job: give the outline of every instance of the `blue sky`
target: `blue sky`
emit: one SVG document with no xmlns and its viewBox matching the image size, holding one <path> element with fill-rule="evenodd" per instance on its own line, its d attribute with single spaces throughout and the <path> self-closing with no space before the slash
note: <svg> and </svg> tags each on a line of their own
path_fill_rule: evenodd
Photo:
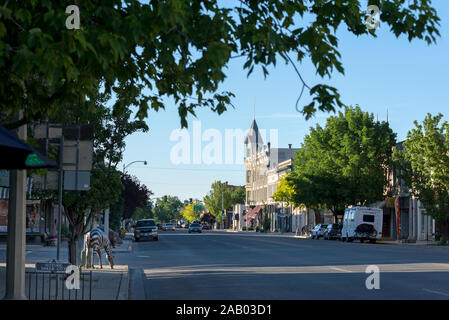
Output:
<svg viewBox="0 0 449 320">
<path fill-rule="evenodd" d="M 328 83 L 339 90 L 343 102 L 348 105 L 358 104 L 362 109 L 378 116 L 381 121 L 385 120 L 388 108 L 390 126 L 397 134 L 398 141 L 405 139 L 408 130 L 412 129 L 414 120 L 422 121 L 427 113 L 444 113 L 446 120 L 449 110 L 449 2 L 445 0 L 435 0 L 434 4 L 441 19 L 440 34 L 436 45 L 428 46 L 423 40 L 414 40 L 410 43 L 405 37 L 397 39 L 386 26 L 381 25 L 376 38 L 366 36 L 356 37 L 342 28 L 337 33 L 342 62 L 345 69 L 345 75 L 334 73 L 331 79 L 322 79 L 315 75 L 313 65 L 307 60 L 298 67 L 304 79 L 311 86 L 318 83 Z M 203 133 L 206 129 L 217 129 L 224 137 L 226 129 L 248 129 L 255 115 L 259 127 L 267 130 L 278 129 L 278 147 L 287 147 L 289 143 L 298 148 L 311 127 L 317 123 L 324 124 L 329 114 L 320 112 L 314 118 L 307 121 L 294 108 L 301 88 L 301 84 L 292 66 L 280 63 L 274 68 L 269 68 L 270 75 L 265 80 L 259 68 L 248 78 L 242 68 L 244 60 L 235 58 L 225 71 L 227 78 L 220 89 L 232 91 L 236 96 L 233 100 L 234 107 L 220 116 L 208 110 L 197 110 L 197 118 L 190 116 L 188 120 L 191 138 L 193 122 L 200 120 Z M 172 131 L 181 127 L 174 103 L 167 103 L 166 109 L 158 112 L 151 111 L 148 118 L 149 132 L 135 134 L 127 138 L 123 163 L 139 160 L 149 161 L 147 166 L 137 163 L 127 169 L 128 173 L 135 175 L 159 197 L 167 194 L 179 196 L 181 200 L 191 198 L 202 198 L 215 180 L 227 181 L 231 184 L 243 185 L 245 180 L 244 164 L 173 164 L 169 154 L 177 142 L 169 140 Z M 301 100 L 303 105 L 311 101 L 305 93 Z M 209 142 L 203 142 L 203 149 Z"/>
</svg>

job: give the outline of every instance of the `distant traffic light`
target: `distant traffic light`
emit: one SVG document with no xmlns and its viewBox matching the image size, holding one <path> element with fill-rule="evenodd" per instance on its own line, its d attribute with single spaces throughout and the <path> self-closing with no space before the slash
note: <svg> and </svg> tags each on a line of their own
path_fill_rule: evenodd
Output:
<svg viewBox="0 0 449 320">
<path fill-rule="evenodd" d="M 163 201 L 166 202 L 167 202 L 167 198 L 166 194 L 163 198 Z"/>
<path fill-rule="evenodd" d="M 191 204 L 193 203 L 193 199 L 191 198 L 189 198 L 190 205 Z"/>
</svg>

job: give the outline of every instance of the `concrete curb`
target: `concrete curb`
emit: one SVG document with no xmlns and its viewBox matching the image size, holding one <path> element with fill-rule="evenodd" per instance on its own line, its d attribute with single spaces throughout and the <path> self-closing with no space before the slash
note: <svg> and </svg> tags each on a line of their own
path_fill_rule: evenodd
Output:
<svg viewBox="0 0 449 320">
<path fill-rule="evenodd" d="M 129 268 L 129 273 L 128 296 L 128 300 L 146 300 L 146 296 L 144 288 L 145 275 L 143 269 L 141 268 Z"/>
<path fill-rule="evenodd" d="M 120 284 L 120 288 L 117 296 L 117 300 L 128 300 L 129 298 L 129 274 L 130 272 L 128 267 L 128 272 L 124 273 L 121 279 Z"/>
<path fill-rule="evenodd" d="M 311 239 L 310 237 L 306 236 L 298 236 L 294 234 L 288 235 L 290 234 L 282 234 L 273 232 L 265 233 L 258 233 L 254 231 L 239 231 L 231 230 L 225 229 L 227 230 L 214 230 L 212 231 L 217 231 L 243 234 L 249 234 L 253 233 L 259 235 L 263 235 L 275 237 L 293 238 L 302 239 Z M 438 246 L 437 243 L 433 242 L 425 243 L 420 242 L 418 243 L 407 243 L 392 241 L 381 241 L 377 240 L 375 244 L 390 245 L 408 246 L 423 247 L 445 247 L 449 248 L 449 246 Z"/>
<path fill-rule="evenodd" d="M 399 242 L 381 241 L 377 241 L 376 244 L 389 245 L 409 246 L 426 247 L 445 247 L 443 246 L 438 246 L 436 242 L 435 243 L 429 242 L 431 243 L 405 243 Z"/>
</svg>

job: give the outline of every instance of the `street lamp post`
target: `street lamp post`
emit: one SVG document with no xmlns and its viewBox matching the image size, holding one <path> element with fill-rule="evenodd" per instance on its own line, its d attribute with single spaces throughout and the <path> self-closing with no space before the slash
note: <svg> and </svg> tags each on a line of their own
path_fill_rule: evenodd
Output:
<svg viewBox="0 0 449 320">
<path fill-rule="evenodd" d="M 147 161 L 134 161 L 125 166 L 125 163 L 123 166 L 123 174 L 127 173 L 126 172 L 126 168 L 130 166 L 132 164 L 140 162 L 144 163 L 144 165 L 147 165 L 148 164 Z"/>
<path fill-rule="evenodd" d="M 226 216 L 225 212 L 224 203 L 224 191 L 222 191 L 222 211 L 223 209 L 222 213 L 223 212 L 222 216 L 223 224 L 223 229 L 225 229 L 225 222 L 224 218 Z M 224 216 L 223 215 L 224 213 Z"/>
</svg>

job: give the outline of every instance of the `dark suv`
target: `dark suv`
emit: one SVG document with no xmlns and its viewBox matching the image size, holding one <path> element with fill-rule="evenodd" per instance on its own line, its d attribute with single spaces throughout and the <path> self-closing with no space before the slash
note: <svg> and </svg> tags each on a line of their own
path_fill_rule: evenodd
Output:
<svg viewBox="0 0 449 320">
<path fill-rule="evenodd" d="M 323 238 L 326 240 L 328 240 L 339 239 L 341 236 L 342 224 L 340 223 L 337 223 L 333 224 L 329 224 L 324 232 Z"/>
<path fill-rule="evenodd" d="M 145 220 L 140 220 L 136 222 L 135 226 L 134 235 L 135 241 L 137 242 L 142 239 L 149 238 L 150 240 L 150 238 L 156 241 L 158 240 L 158 228 L 155 221 L 152 219 L 143 219 Z"/>
</svg>

